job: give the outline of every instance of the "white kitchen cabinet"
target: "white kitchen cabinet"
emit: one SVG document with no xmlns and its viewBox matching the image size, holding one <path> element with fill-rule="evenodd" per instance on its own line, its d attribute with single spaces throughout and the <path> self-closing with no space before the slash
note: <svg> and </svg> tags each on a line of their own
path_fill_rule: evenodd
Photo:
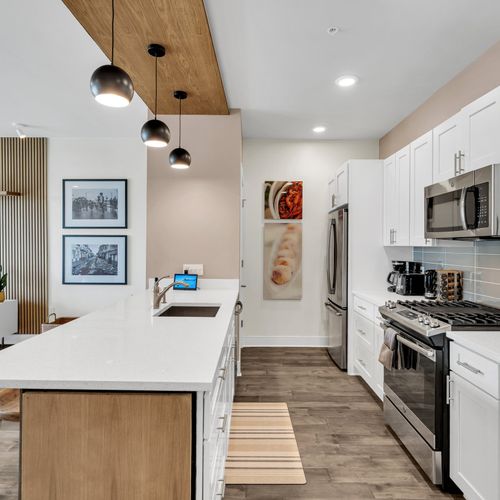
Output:
<svg viewBox="0 0 500 500">
<path fill-rule="evenodd" d="M 500 162 L 500 87 L 498 87 L 473 102 L 462 109 L 461 114 L 461 119 L 463 123 L 463 148 L 465 155 L 462 164 L 463 171 L 468 171 L 477 169 L 491 164 Z"/>
<path fill-rule="evenodd" d="M 335 173 L 335 177 L 329 182 L 329 196 L 331 205 L 330 208 L 335 208 L 348 203 L 349 174 L 349 162 L 345 162 Z"/>
<path fill-rule="evenodd" d="M 394 229 L 397 224 L 397 220 L 396 216 L 397 212 L 397 179 L 395 159 L 395 154 L 384 160 L 383 169 L 384 181 L 383 204 L 383 232 L 383 242 L 385 246 L 393 245 L 393 239 Z"/>
<path fill-rule="evenodd" d="M 446 180 L 459 174 L 459 163 L 463 161 L 463 152 L 464 148 L 463 143 L 463 115 L 459 112 L 444 122 L 433 129 L 433 182 L 436 183 Z"/>
<path fill-rule="evenodd" d="M 410 144 L 410 246 L 428 246 L 432 244 L 432 239 L 425 238 L 425 195 L 424 191 L 425 187 L 433 183 L 433 136 L 432 132 L 428 132 Z"/>
<path fill-rule="evenodd" d="M 353 294 L 353 303 L 355 307 L 350 320 L 350 326 L 349 335 L 352 335 L 354 339 L 353 346 L 353 363 L 357 374 L 361 376 L 379 398 L 383 401 L 383 387 L 384 373 L 383 366 L 378 360 L 380 351 L 384 337 L 384 333 L 379 324 L 382 319 L 378 311 L 379 304 L 368 300 L 364 297 Z"/>
<path fill-rule="evenodd" d="M 408 246 L 410 243 L 410 229 L 409 225 L 410 219 L 410 147 L 407 146 L 388 159 L 384 163 L 384 244 L 389 246 Z"/>
<path fill-rule="evenodd" d="M 456 373 L 450 372 L 450 476 L 463 492 L 466 499 L 496 500 L 500 498 L 500 401 L 469 382 Z"/>
</svg>

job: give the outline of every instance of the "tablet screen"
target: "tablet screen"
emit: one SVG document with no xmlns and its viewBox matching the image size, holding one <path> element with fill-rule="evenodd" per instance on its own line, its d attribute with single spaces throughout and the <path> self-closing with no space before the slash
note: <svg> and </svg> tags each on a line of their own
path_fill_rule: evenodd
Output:
<svg viewBox="0 0 500 500">
<path fill-rule="evenodd" d="M 174 285 L 173 290 L 196 290 L 197 288 L 198 274 L 174 274 L 174 282 L 182 282 L 186 283 L 189 287 L 185 287 L 181 285 Z"/>
</svg>

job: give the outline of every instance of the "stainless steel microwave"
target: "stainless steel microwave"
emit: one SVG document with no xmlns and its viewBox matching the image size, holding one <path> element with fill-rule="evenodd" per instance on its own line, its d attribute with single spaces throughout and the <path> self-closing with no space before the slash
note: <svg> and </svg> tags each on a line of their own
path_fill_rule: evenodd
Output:
<svg viewBox="0 0 500 500">
<path fill-rule="evenodd" d="M 425 188 L 425 238 L 454 239 L 500 238 L 499 230 L 500 188 L 500 164 L 495 164 L 452 178 L 446 181 L 434 184 Z"/>
</svg>

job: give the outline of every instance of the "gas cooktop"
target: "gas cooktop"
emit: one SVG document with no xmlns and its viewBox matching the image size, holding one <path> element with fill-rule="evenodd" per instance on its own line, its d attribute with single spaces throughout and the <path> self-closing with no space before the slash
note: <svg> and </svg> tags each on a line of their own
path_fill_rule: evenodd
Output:
<svg viewBox="0 0 500 500">
<path fill-rule="evenodd" d="M 500 309 L 468 301 L 450 302 L 428 301 L 409 301 L 400 300 L 396 301 L 387 301 L 385 305 L 378 309 L 385 319 L 394 321 L 410 329 L 414 332 L 429 337 L 445 333 L 447 331 L 500 330 Z"/>
<path fill-rule="evenodd" d="M 447 302 L 417 301 L 398 301 L 399 304 L 423 315 L 428 315 L 437 320 L 442 321 L 451 325 L 453 330 L 461 329 L 487 329 L 500 330 L 500 309 L 494 308 L 469 301 Z"/>
</svg>

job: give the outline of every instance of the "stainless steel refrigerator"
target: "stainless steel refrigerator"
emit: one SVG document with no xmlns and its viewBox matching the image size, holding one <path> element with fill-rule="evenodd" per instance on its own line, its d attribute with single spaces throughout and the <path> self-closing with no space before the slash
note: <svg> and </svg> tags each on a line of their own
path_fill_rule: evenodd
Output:
<svg viewBox="0 0 500 500">
<path fill-rule="evenodd" d="M 328 351 L 333 361 L 343 370 L 347 370 L 347 313 L 348 247 L 348 206 L 343 206 L 329 212 L 329 218 L 327 244 L 327 281 L 328 295 L 325 303 L 328 313 L 327 323 L 328 327 Z"/>
</svg>

